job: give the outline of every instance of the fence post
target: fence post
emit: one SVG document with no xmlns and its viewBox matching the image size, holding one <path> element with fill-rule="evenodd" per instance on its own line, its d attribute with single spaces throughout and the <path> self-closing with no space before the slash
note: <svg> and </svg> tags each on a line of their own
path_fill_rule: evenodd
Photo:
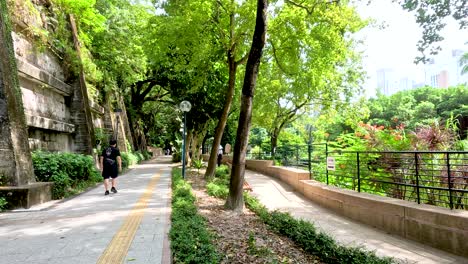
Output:
<svg viewBox="0 0 468 264">
<path fill-rule="evenodd" d="M 329 173 L 327 164 L 328 152 L 328 143 L 325 143 L 326 153 L 325 165 L 326 171 L 326 184 L 329 185 Z"/>
<path fill-rule="evenodd" d="M 308 163 L 309 175 L 309 179 L 312 179 L 311 162 L 311 157 L 312 147 L 310 143 L 308 145 Z"/>
<path fill-rule="evenodd" d="M 360 171 L 360 156 L 358 151 L 357 154 L 357 170 L 358 186 L 358 192 L 361 192 L 361 186 Z"/>
<path fill-rule="evenodd" d="M 299 166 L 299 145 L 296 144 L 296 166 Z"/>
<path fill-rule="evenodd" d="M 257 160 L 260 160 L 261 159 L 262 145 L 260 142 L 259 149 L 257 156 Z"/>
<path fill-rule="evenodd" d="M 420 203 L 420 196 L 419 179 L 419 170 L 418 153 L 416 152 L 414 153 L 415 161 L 415 167 L 416 181 L 416 185 L 417 201 L 419 205 Z"/>
<path fill-rule="evenodd" d="M 450 165 L 450 161 L 449 157 L 450 153 L 447 152 L 446 154 L 447 154 L 446 162 L 447 164 L 448 182 L 449 194 L 449 201 L 450 209 L 453 209 L 453 200 L 452 187 L 451 174 Z"/>
</svg>

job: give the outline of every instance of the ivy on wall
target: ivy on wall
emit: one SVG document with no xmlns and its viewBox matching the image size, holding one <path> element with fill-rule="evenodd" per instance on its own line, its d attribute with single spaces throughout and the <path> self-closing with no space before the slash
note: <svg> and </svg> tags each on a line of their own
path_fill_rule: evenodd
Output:
<svg viewBox="0 0 468 264">
<path fill-rule="evenodd" d="M 74 79 L 79 73 L 80 66 L 82 65 L 86 76 L 88 92 L 88 96 L 94 101 L 99 101 L 99 92 L 97 88 L 103 79 L 103 74 L 96 65 L 88 47 L 92 41 L 92 35 L 97 32 L 104 30 L 105 17 L 95 12 L 94 6 L 96 1 L 82 0 L 7 0 L 9 13 L 15 25 L 15 32 L 22 35 L 32 42 L 37 49 L 41 52 L 47 50 L 55 54 L 62 62 L 64 66 L 66 81 Z M 69 18 L 69 14 L 75 14 L 81 45 L 81 61 L 79 60 L 75 50 L 70 29 Z"/>
</svg>

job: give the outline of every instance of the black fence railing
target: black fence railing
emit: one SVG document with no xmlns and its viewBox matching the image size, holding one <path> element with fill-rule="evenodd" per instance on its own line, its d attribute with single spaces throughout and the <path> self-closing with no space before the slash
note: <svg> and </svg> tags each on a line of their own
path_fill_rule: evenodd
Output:
<svg viewBox="0 0 468 264">
<path fill-rule="evenodd" d="M 266 152 L 248 153 L 247 158 L 254 159 L 274 159 L 281 165 L 301 168 L 309 171 L 315 180 L 340 187 L 378 195 L 416 202 L 420 204 L 427 204 L 458 209 L 468 210 L 468 151 L 462 151 L 387 151 L 383 152 L 371 151 L 342 151 L 330 148 L 325 144 L 316 144 L 278 147 L 273 158 L 271 153 Z M 327 167 L 327 158 L 330 162 Z"/>
</svg>

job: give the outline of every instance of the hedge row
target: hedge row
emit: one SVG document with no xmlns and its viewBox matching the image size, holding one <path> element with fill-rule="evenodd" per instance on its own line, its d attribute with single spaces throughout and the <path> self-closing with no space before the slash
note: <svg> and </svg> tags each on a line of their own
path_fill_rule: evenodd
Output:
<svg viewBox="0 0 468 264">
<path fill-rule="evenodd" d="M 121 152 L 122 166 L 124 169 L 129 167 L 129 166 L 137 164 L 141 162 L 141 161 L 148 160 L 152 157 L 152 153 L 147 151 L 139 152 L 141 151 L 136 151 L 134 152 Z"/>
<path fill-rule="evenodd" d="M 213 244 L 213 235 L 207 230 L 206 221 L 202 216 L 198 214 L 195 202 L 195 198 L 191 191 L 191 186 L 183 180 L 180 169 L 174 169 L 172 172 L 172 188 L 173 192 L 172 197 L 172 208 L 170 237 L 172 254 L 174 263 L 220 263 L 220 256 L 217 252 Z"/>
</svg>

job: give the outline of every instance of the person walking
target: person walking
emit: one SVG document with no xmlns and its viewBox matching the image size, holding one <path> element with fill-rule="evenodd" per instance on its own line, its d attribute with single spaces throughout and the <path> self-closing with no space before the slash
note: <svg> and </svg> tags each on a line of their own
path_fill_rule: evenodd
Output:
<svg viewBox="0 0 468 264">
<path fill-rule="evenodd" d="M 113 193 L 117 193 L 116 184 L 116 178 L 118 177 L 118 173 L 122 171 L 122 163 L 119 149 L 116 146 L 118 141 L 114 140 L 110 140 L 109 144 L 110 146 L 104 149 L 100 158 L 100 164 L 102 172 L 102 176 L 104 179 L 105 195 L 109 195 L 109 179 L 111 179 L 111 187 L 110 191 Z"/>
<path fill-rule="evenodd" d="M 221 165 L 222 161 L 223 152 L 223 148 L 220 144 L 217 157 L 217 163 L 218 167 Z"/>
</svg>

